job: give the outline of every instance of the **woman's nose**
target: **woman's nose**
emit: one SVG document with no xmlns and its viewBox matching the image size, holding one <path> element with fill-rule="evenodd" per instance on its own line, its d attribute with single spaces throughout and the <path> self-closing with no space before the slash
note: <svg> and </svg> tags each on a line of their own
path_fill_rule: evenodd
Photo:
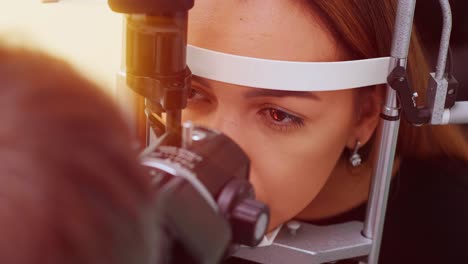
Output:
<svg viewBox="0 0 468 264">
<path fill-rule="evenodd" d="M 231 116 L 223 115 L 215 115 L 210 121 L 211 125 L 210 123 L 211 128 L 215 129 L 225 134 L 230 137 L 234 140 L 238 137 L 239 129 L 241 125 L 239 119 Z"/>
<path fill-rule="evenodd" d="M 214 129 L 221 132 L 229 137 L 242 147 L 244 130 L 245 124 L 242 123 L 242 119 L 240 115 L 227 109 L 217 109 L 213 111 L 206 112 L 202 115 L 192 116 L 187 116 L 187 118 L 193 118 L 192 120 L 195 124 L 209 128 Z"/>
</svg>

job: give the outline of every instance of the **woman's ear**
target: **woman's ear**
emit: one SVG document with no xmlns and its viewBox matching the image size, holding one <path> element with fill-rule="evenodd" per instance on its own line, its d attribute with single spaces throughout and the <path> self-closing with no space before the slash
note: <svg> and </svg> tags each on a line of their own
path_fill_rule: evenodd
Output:
<svg viewBox="0 0 468 264">
<path fill-rule="evenodd" d="M 374 87 L 369 87 L 358 89 L 356 92 L 356 96 L 355 100 L 356 104 L 356 116 L 354 128 L 352 134 L 351 132 L 347 144 L 347 148 L 351 149 L 355 148 L 356 141 L 360 141 L 361 146 L 365 145 L 370 139 L 376 130 L 379 123 L 382 104 L 384 99 L 385 93 L 384 87 L 380 86 L 376 86 Z"/>
</svg>

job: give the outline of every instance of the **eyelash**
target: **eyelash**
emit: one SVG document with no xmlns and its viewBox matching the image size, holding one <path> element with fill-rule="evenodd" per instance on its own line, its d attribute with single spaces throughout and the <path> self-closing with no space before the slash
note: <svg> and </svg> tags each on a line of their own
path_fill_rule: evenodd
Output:
<svg viewBox="0 0 468 264">
<path fill-rule="evenodd" d="M 267 127 L 276 131 L 285 133 L 289 132 L 293 129 L 296 129 L 304 126 L 304 120 L 301 118 L 287 112 L 274 106 L 267 106 L 262 108 L 258 113 Z M 273 115 L 280 116 L 284 119 L 281 121 L 275 121 Z"/>
<path fill-rule="evenodd" d="M 257 112 L 258 116 L 262 119 L 262 121 L 268 128 L 278 132 L 286 133 L 292 131 L 290 130 L 295 129 L 305 126 L 304 119 L 303 119 L 292 114 L 274 105 L 267 104 L 260 107 L 263 107 Z M 188 100 L 190 104 L 194 104 L 207 102 L 211 102 L 211 100 L 207 94 L 200 88 L 196 88 L 192 87 L 190 91 Z M 275 121 L 273 115 L 281 116 L 284 119 L 281 121 Z"/>
<path fill-rule="evenodd" d="M 198 102 L 202 101 L 205 102 L 209 102 L 211 101 L 208 95 L 201 89 L 192 87 L 193 88 L 190 88 L 188 97 L 188 101 L 193 102 Z M 200 98 L 195 98 L 193 97 L 197 96 Z M 194 94 L 196 95 L 192 96 L 194 92 Z"/>
</svg>

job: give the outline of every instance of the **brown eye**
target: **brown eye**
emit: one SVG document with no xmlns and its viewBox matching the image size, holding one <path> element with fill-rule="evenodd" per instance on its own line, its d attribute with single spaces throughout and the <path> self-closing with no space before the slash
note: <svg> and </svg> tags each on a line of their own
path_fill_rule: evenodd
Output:
<svg viewBox="0 0 468 264">
<path fill-rule="evenodd" d="M 265 125 L 273 130 L 281 132 L 287 132 L 291 130 L 291 129 L 303 127 L 305 125 L 303 119 L 274 107 L 265 107 L 258 111 L 258 113 Z"/>
<path fill-rule="evenodd" d="M 190 101 L 209 102 L 210 100 L 209 96 L 204 92 L 203 91 L 203 90 L 192 85 L 188 92 L 188 100 Z"/>
<path fill-rule="evenodd" d="M 271 108 L 270 110 L 269 108 L 269 113 L 273 120 L 277 122 L 281 122 L 285 120 L 285 119 L 289 117 L 290 116 L 286 113 L 282 111 L 275 109 Z"/>
<path fill-rule="evenodd" d="M 189 91 L 188 95 L 188 99 L 193 99 L 196 95 L 197 97 L 198 92 L 194 89 L 192 87 Z"/>
</svg>

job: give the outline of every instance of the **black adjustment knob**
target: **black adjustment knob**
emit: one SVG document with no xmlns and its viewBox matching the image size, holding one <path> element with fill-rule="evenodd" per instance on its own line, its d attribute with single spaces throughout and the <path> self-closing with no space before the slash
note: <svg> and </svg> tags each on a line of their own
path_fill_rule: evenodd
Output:
<svg viewBox="0 0 468 264">
<path fill-rule="evenodd" d="M 255 246 L 260 243 L 267 229 L 269 222 L 269 210 L 267 206 L 260 202 L 250 199 L 244 199 L 238 204 L 234 208 L 231 215 L 231 223 L 233 231 L 233 242 L 249 246 Z"/>
</svg>

